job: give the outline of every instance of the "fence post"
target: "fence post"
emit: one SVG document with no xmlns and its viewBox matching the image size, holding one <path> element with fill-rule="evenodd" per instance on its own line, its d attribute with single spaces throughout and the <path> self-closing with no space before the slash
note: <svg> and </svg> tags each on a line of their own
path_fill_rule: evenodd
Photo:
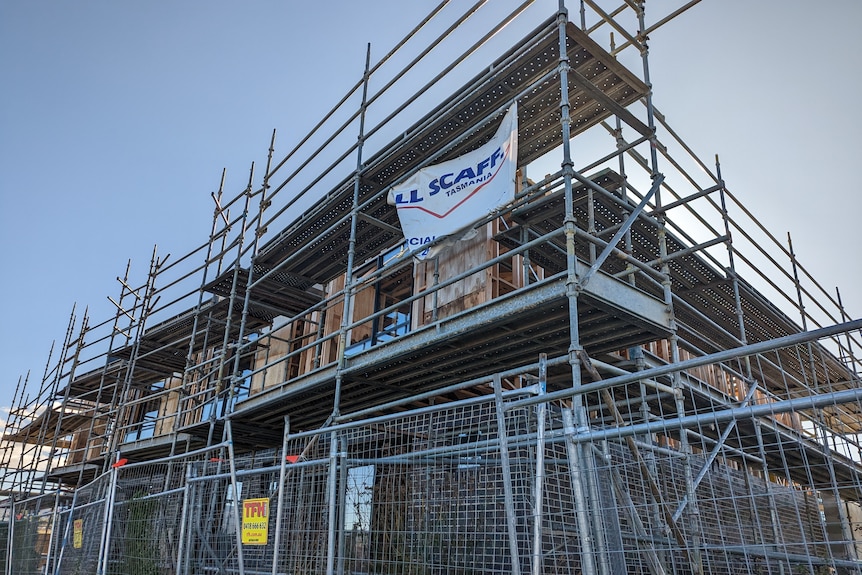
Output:
<svg viewBox="0 0 862 575">
<path fill-rule="evenodd" d="M 190 491 L 192 487 L 191 479 L 193 476 L 193 463 L 188 461 L 186 468 L 185 483 L 183 493 L 183 505 L 181 513 L 181 517 L 179 539 L 179 544 L 177 553 L 176 568 L 176 575 L 182 575 L 185 561 L 184 560 L 186 545 L 186 533 L 187 527 L 190 502 Z"/>
<path fill-rule="evenodd" d="M 110 545 L 110 533 L 112 528 L 113 518 L 113 505 L 116 492 L 116 488 L 118 476 L 118 469 L 121 463 L 120 454 L 117 452 L 117 460 L 112 467 L 110 474 L 110 481 L 107 493 L 105 497 L 105 507 L 102 534 L 97 565 L 97 575 L 105 575 L 107 572 L 107 565 L 110 553 L 109 549 Z"/>
<path fill-rule="evenodd" d="M 52 552 L 54 545 L 55 535 L 57 531 L 57 517 L 60 493 L 60 489 L 58 488 L 55 494 L 55 498 L 52 511 L 50 536 L 48 539 L 48 543 L 43 572 L 44 575 L 48 575 L 52 558 Z"/>
<path fill-rule="evenodd" d="M 511 575 L 521 575 L 517 535 L 517 529 L 512 488 L 510 460 L 509 456 L 508 439 L 505 423 L 505 416 L 502 395 L 502 384 L 500 375 L 496 373 L 493 380 L 495 396 L 495 403 L 500 447 L 501 465 L 503 477 L 503 484 L 509 548 L 512 564 Z"/>
<path fill-rule="evenodd" d="M 69 533 L 73 525 L 73 518 L 79 490 L 77 488 L 74 492 L 72 501 L 60 546 L 57 556 L 54 571 L 55 575 L 59 575 L 65 549 L 68 542 Z M 47 574 L 48 563 L 46 561 L 46 572 Z"/>
<path fill-rule="evenodd" d="M 564 432 L 567 438 L 566 445 L 570 477 L 574 496 L 575 508 L 581 546 L 582 571 L 586 575 L 596 575 L 595 559 L 593 555 L 593 547 L 591 525 L 588 511 L 585 504 L 586 500 L 583 487 L 582 452 L 579 445 L 575 445 L 570 439 L 579 432 L 575 427 L 573 414 L 571 408 L 562 408 L 562 415 Z"/>
<path fill-rule="evenodd" d="M 281 541 L 282 518 L 284 503 L 284 496 L 288 442 L 290 430 L 289 415 L 284 415 L 283 443 L 281 454 L 280 468 L 276 522 L 275 528 L 273 554 L 272 575 L 277 575 L 278 571 L 279 552 Z"/>
<path fill-rule="evenodd" d="M 337 434 L 334 430 L 331 434 L 327 499 L 328 497 L 328 529 L 327 552 L 326 575 L 333 575 L 335 562 L 336 540 L 337 492 L 338 444 Z"/>
<path fill-rule="evenodd" d="M 234 525 L 236 534 L 237 556 L 239 575 L 245 575 L 244 564 L 244 553 L 242 543 L 242 527 L 240 513 L 240 509 L 242 505 L 241 495 L 237 487 L 237 477 L 231 420 L 228 417 L 225 421 L 225 426 L 228 440 L 227 444 L 229 456 L 229 464 L 231 481 L 234 497 L 233 513 Z"/>
<path fill-rule="evenodd" d="M 537 411 L 536 467 L 534 501 L 535 499 L 534 520 L 532 570 L 533 575 L 541 575 L 543 568 L 542 553 L 543 491 L 545 476 L 545 465 L 544 461 L 545 449 L 546 403 L 538 403 Z M 539 357 L 539 372 L 538 393 L 541 397 L 545 394 L 547 383 L 547 353 L 541 353 Z"/>
<path fill-rule="evenodd" d="M 13 553 L 14 531 L 16 514 L 15 513 L 15 503 L 14 496 L 10 496 L 9 503 L 10 501 L 10 514 L 8 520 L 9 529 L 8 527 L 7 548 L 7 559 L 4 571 L 5 575 L 12 575 L 11 568 L 13 561 Z"/>
</svg>

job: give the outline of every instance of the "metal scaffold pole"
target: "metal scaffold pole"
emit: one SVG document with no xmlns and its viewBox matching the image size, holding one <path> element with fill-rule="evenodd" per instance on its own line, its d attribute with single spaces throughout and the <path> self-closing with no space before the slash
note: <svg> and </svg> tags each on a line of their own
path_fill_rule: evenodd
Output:
<svg viewBox="0 0 862 575">
<path fill-rule="evenodd" d="M 119 374 L 111 374 L 112 366 L 112 353 L 116 348 L 116 344 L 118 339 L 128 345 L 130 341 L 130 332 L 135 321 L 134 316 L 125 309 L 127 296 L 133 296 L 135 300 L 132 310 L 133 313 L 141 296 L 129 287 L 129 276 L 131 268 L 131 260 L 127 260 L 124 274 L 122 278 L 116 276 L 120 287 L 120 294 L 116 302 L 108 295 L 108 299 L 115 308 L 104 361 L 102 365 L 98 389 L 93 404 L 93 414 L 90 421 L 87 435 L 88 439 L 84 449 L 82 460 L 89 460 L 91 451 L 100 450 L 111 441 L 107 436 L 110 427 L 109 422 L 103 420 L 107 415 L 116 413 L 119 396 L 118 382 Z M 83 485 L 85 467 L 82 463 L 76 485 Z M 129 323 L 125 330 L 120 327 L 121 318 L 126 318 Z M 94 437 L 96 423 L 100 424 L 100 436 Z M 106 471 L 108 462 L 103 460 L 101 472 Z M 107 412 L 103 411 L 103 403 L 107 403 Z"/>
<path fill-rule="evenodd" d="M 7 546 L 7 555 L 8 559 L 6 563 L 4 571 L 5 575 L 18 575 L 12 573 L 15 549 L 13 544 L 15 540 L 15 500 L 13 497 L 9 503 L 9 509 L 10 513 Z"/>
<path fill-rule="evenodd" d="M 116 453 L 115 462 L 109 473 L 109 484 L 104 499 L 104 510 L 96 574 L 99 575 L 105 575 L 109 572 L 108 567 L 111 554 L 111 543 L 114 515 L 114 507 L 116 495 L 119 470 L 121 463 L 120 453 Z"/>
<path fill-rule="evenodd" d="M 68 359 L 68 354 L 72 344 L 72 336 L 76 322 L 75 310 L 77 306 L 73 306 L 58 360 L 53 370 L 53 375 L 49 370 L 49 365 L 46 366 L 40 390 L 33 407 L 25 406 L 25 418 L 35 418 L 38 411 L 44 409 L 46 416 L 53 408 L 53 398 L 56 394 L 63 376 L 63 371 Z M 35 439 L 31 436 L 32 428 L 28 427 L 25 443 L 32 443 L 30 460 L 28 472 L 22 475 L 19 489 L 26 493 L 33 493 L 38 476 L 36 472 L 42 467 L 49 469 L 52 462 L 43 460 L 41 455 L 42 451 L 41 446 L 45 445 L 48 440 L 48 425 L 40 425 Z M 47 478 L 47 472 L 41 475 L 42 483 L 40 490 L 44 490 Z M 38 405 L 40 399 L 47 402 L 43 405 Z M 26 453 L 22 453 L 22 460 Z M 49 450 L 49 457 L 52 455 Z"/>
<path fill-rule="evenodd" d="M 187 462 L 185 480 L 183 484 L 183 489 L 182 510 L 180 520 L 180 527 L 176 557 L 176 575 L 183 575 L 186 571 L 185 567 L 187 563 L 186 555 L 188 546 L 189 514 L 192 499 L 191 496 L 193 472 L 193 462 Z"/>
<path fill-rule="evenodd" d="M 68 515 L 64 528 L 62 537 L 59 548 L 57 557 L 54 564 L 54 575 L 60 575 L 61 571 L 63 555 L 68 544 L 70 533 L 73 533 L 73 519 L 79 491 L 75 490 L 71 503 L 67 511 Z M 50 559 L 46 561 L 46 574 L 51 563 Z"/>
<path fill-rule="evenodd" d="M 119 452 L 119 446 L 124 441 L 125 425 L 132 407 L 129 402 L 133 399 L 135 370 L 141 347 L 141 343 L 145 333 L 148 316 L 157 302 L 155 283 L 160 270 L 168 258 L 169 254 L 163 258 L 158 257 L 158 247 L 154 246 L 151 258 L 148 276 L 143 296 L 140 300 L 137 320 L 134 336 L 130 338 L 133 342 L 125 372 L 114 420 L 115 424 L 107 452 L 109 456 L 106 460 L 106 465 L 114 454 Z"/>
<path fill-rule="evenodd" d="M 720 187 L 719 196 L 721 212 L 726 238 L 725 242 L 728 255 L 728 271 L 732 284 L 736 316 L 739 327 L 739 338 L 742 345 L 747 345 L 748 341 L 746 332 L 745 319 L 739 287 L 739 279 L 736 269 L 732 236 L 729 216 L 727 208 L 725 182 L 722 177 L 719 157 L 716 153 L 715 160 L 716 176 Z M 771 485 L 768 480 L 769 472 L 759 420 L 754 422 L 761 464 L 761 471 L 766 479 L 765 484 L 771 527 L 771 535 L 776 543 L 780 540 L 778 512 L 776 507 Z M 743 358 L 745 369 L 745 383 L 750 388 L 745 402 L 749 401 L 757 385 L 753 375 L 750 355 Z M 785 562 L 780 562 L 779 567 L 779 575 L 785 575 Z M 731 429 L 728 425 L 727 432 Z M 718 446 L 723 445 L 723 441 Z"/>
<path fill-rule="evenodd" d="M 543 502 L 545 475 L 545 436 L 547 412 L 547 403 L 541 403 L 536 407 L 537 427 L 536 452 L 536 465 L 534 499 L 533 545 L 532 564 L 532 575 L 540 575 L 543 571 L 543 527 L 544 515 Z M 547 390 L 547 354 L 543 353 L 539 356 L 538 395 L 542 396 Z"/>
<path fill-rule="evenodd" d="M 683 0 L 646 16 L 645 0 L 469 1 L 434 0 L 440 4 L 373 66 L 368 43 L 362 77 L 321 121 L 279 162 L 273 129 L 263 174 L 261 157 L 227 197 L 225 172 L 203 215 L 209 238 L 169 266 L 154 247 L 146 280 L 129 286 L 129 265 L 107 320 L 100 324 L 75 308 L 31 398 L 20 378 L 0 447 L 4 477 L 8 559 L 4 575 L 156 571 L 178 575 L 415 575 L 467 573 L 526 575 L 725 575 L 737 573 L 861 575 L 856 527 L 862 514 L 862 387 L 858 376 L 861 320 L 850 321 L 852 309 L 808 288 L 813 281 L 792 250 L 757 243 L 771 236 L 725 187 L 718 158 L 708 167 L 678 137 L 655 106 L 649 68 L 658 45 L 649 34 L 699 0 Z M 517 153 L 498 142 L 500 117 L 515 108 L 518 116 Z M 344 77 L 308 78 L 318 98 L 326 98 Z M 427 212 L 430 231 L 412 234 L 407 216 Z M 459 232 L 446 228 L 455 209 L 463 209 Z M 506 196 L 495 208 L 478 205 L 498 191 Z M 444 198 L 458 203 L 439 210 L 431 204 Z"/>
<path fill-rule="evenodd" d="M 338 431 L 330 431 L 330 441 L 327 486 L 326 497 L 327 519 L 326 571 L 326 575 L 331 575 L 335 573 L 337 535 L 337 519 L 338 515 L 337 508 L 338 497 L 337 493 L 338 485 L 338 470 L 340 461 Z"/>
<path fill-rule="evenodd" d="M 8 415 L 3 422 L 3 428 L 2 437 L 13 434 L 19 430 L 20 420 L 20 412 L 19 407 L 23 400 L 23 394 L 29 379 L 29 370 L 25 376 L 19 376 L 12 397 L 11 407 Z M 10 488 L 14 486 L 16 468 L 20 465 L 20 461 L 16 462 L 15 466 L 12 465 L 16 443 L 11 441 L 5 441 L 2 443 L 3 449 L 0 458 L 0 470 L 2 470 L 2 475 L 0 475 L 0 484 L 5 488 Z"/>
<path fill-rule="evenodd" d="M 337 346 L 337 355 L 338 369 L 336 374 L 335 391 L 333 403 L 333 417 L 337 417 L 340 412 L 341 395 L 347 348 L 349 344 L 350 332 L 349 327 L 352 322 L 352 311 L 355 288 L 354 283 L 354 270 L 356 254 L 357 232 L 360 203 L 359 199 L 363 167 L 363 150 L 365 139 L 365 120 L 370 72 L 371 45 L 367 44 L 365 66 L 363 75 L 361 101 L 359 113 L 359 127 L 356 151 L 356 165 L 353 177 L 353 184 L 352 205 L 350 215 L 350 235 L 348 244 L 347 263 L 343 292 L 343 311 Z"/>
<path fill-rule="evenodd" d="M 825 410 L 817 410 L 816 415 L 817 432 L 816 436 L 823 450 L 830 479 L 831 493 L 838 516 L 843 543 L 844 553 L 847 559 L 856 560 L 856 545 L 842 500 L 841 494 L 837 487 L 833 457 L 833 450 L 829 443 L 829 436 L 835 433 L 829 426 Z M 803 330 L 807 331 L 807 318 L 797 266 L 797 261 L 790 233 L 788 231 L 787 238 L 793 275 L 798 301 L 798 308 L 801 318 Z M 818 376 L 813 344 L 809 341 L 806 345 L 811 380 L 809 384 L 815 393 L 820 393 L 820 387 L 821 383 Z M 828 544 L 826 548 L 835 569 L 833 546 Z M 824 385 L 831 385 L 827 380 Z M 859 567 L 855 571 L 859 574 Z"/>
<path fill-rule="evenodd" d="M 215 387 L 212 398 L 212 408 L 210 412 L 210 422 L 207 445 L 212 443 L 218 417 L 228 417 L 230 413 L 230 399 L 232 399 L 235 382 L 234 377 L 234 371 L 228 367 L 234 365 L 230 360 L 229 351 L 233 351 L 235 359 L 240 353 L 240 337 L 232 342 L 234 319 L 234 315 L 238 297 L 237 293 L 242 265 L 243 249 L 247 229 L 255 166 L 253 161 L 249 170 L 249 176 L 244 195 L 244 203 L 240 229 L 237 235 L 236 244 L 236 255 L 233 266 L 230 294 L 221 347 L 218 356 L 218 362 L 215 374 Z M 220 398 L 225 399 L 225 408 L 223 414 L 218 414 Z M 227 425 L 222 431 L 222 440 L 226 441 Z"/>
<path fill-rule="evenodd" d="M 51 522 L 50 531 L 53 541 L 53 536 L 58 530 L 58 517 L 59 513 L 61 490 L 57 489 L 54 495 L 54 501 L 51 516 Z M 55 561 L 54 553 L 56 545 L 52 544 L 49 544 L 45 559 L 43 575 L 48 575 L 52 562 Z"/>
<path fill-rule="evenodd" d="M 279 571 L 279 565 L 282 537 L 285 489 L 288 441 L 290 436 L 290 421 L 289 416 L 285 415 L 283 419 L 284 423 L 282 446 L 280 457 L 279 466 L 278 498 L 277 502 L 275 532 L 274 537 L 273 548 L 272 571 L 271 575 L 278 575 Z"/>
<path fill-rule="evenodd" d="M 271 201 L 267 195 L 269 184 L 270 172 L 273 158 L 276 135 L 277 131 L 273 130 L 267 156 L 267 160 L 262 185 L 260 191 L 259 211 L 256 220 L 256 227 L 252 244 L 248 275 L 245 288 L 240 325 L 236 340 L 232 371 L 230 375 L 230 388 L 228 394 L 228 418 L 233 408 L 239 385 L 244 385 L 244 377 L 241 372 L 242 358 L 245 346 L 244 342 L 251 303 L 251 294 L 255 279 L 255 266 L 260 245 L 260 238 L 266 232 L 262 225 L 265 211 L 270 205 Z M 243 220 L 243 237 L 245 234 L 245 229 L 250 201 L 252 196 L 250 179 L 247 199 Z M 241 269 L 241 251 L 237 259 L 236 270 Z"/>
<path fill-rule="evenodd" d="M 237 476 L 236 459 L 236 455 L 234 445 L 234 438 L 230 419 L 225 419 L 225 432 L 228 454 L 231 486 L 233 495 L 232 517 L 235 534 L 235 538 L 237 565 L 239 575 L 245 575 L 244 554 L 242 535 L 242 520 L 241 513 L 242 505 L 241 494 L 238 487 L 239 483 Z"/>
<path fill-rule="evenodd" d="M 630 494 L 619 472 L 608 459 L 610 466 L 614 491 L 623 504 L 638 533 L 646 542 L 649 538 L 647 528 L 641 519 Z M 630 204 L 627 186 L 628 182 L 626 169 L 625 154 L 628 145 L 623 137 L 623 124 L 619 115 L 615 115 L 614 128 L 611 132 L 615 140 L 617 150 L 619 171 L 621 181 L 618 192 L 621 201 L 626 205 Z M 647 451 L 643 456 L 646 471 L 649 477 L 659 476 L 653 449 L 655 447 L 654 434 L 646 433 L 640 438 Z M 663 555 L 656 551 L 655 544 L 651 543 L 647 550 L 647 563 L 652 575 L 664 575 L 666 571 Z M 640 394 L 640 415 L 644 423 L 650 421 L 651 411 L 648 399 L 648 389 L 645 381 L 641 379 L 638 383 Z M 649 501 L 649 526 L 654 529 L 661 529 L 664 524 L 659 503 L 654 498 Z M 643 347 L 634 345 L 627 350 L 630 357 L 635 363 L 635 371 L 643 371 L 646 365 Z M 630 258 L 634 253 L 631 227 L 627 228 L 623 237 L 625 254 Z M 631 285 L 637 285 L 634 265 L 627 258 L 625 280 Z M 611 32 L 611 52 L 614 53 L 614 36 Z"/>
<path fill-rule="evenodd" d="M 57 451 L 63 423 L 63 419 L 67 412 L 69 405 L 69 400 L 71 389 L 71 383 L 74 379 L 75 372 L 80 358 L 81 351 L 85 344 L 84 338 L 88 330 L 88 324 L 89 320 L 88 309 L 85 308 L 79 334 L 74 343 L 74 352 L 69 360 L 69 364 L 68 371 L 64 374 L 60 372 L 59 377 L 66 379 L 67 383 L 64 389 L 60 407 L 57 413 L 57 420 L 52 435 L 49 451 L 51 462 L 43 476 L 42 485 L 40 489 L 40 494 L 45 492 L 49 476 L 48 472 L 55 464 L 53 461 L 58 455 Z M 59 498 L 59 489 L 56 496 Z"/>
<path fill-rule="evenodd" d="M 499 374 L 495 374 L 493 380 L 498 436 L 500 445 L 501 468 L 504 493 L 504 500 L 506 516 L 507 535 L 510 559 L 512 563 L 511 575 L 521 575 L 521 567 L 518 547 L 517 528 L 517 518 L 515 514 L 514 501 L 512 486 L 512 478 L 507 434 L 505 420 L 505 413 L 502 394 L 502 380 Z M 541 517 L 537 512 L 536 521 Z"/>
<path fill-rule="evenodd" d="M 170 454 L 174 455 L 176 451 L 179 429 L 186 423 L 183 419 L 190 393 L 189 389 L 195 364 L 195 349 L 198 342 L 198 333 L 205 294 L 205 287 L 207 283 L 213 254 L 214 243 L 219 236 L 222 240 L 222 248 L 219 252 L 218 260 L 221 261 L 225 239 L 230 229 L 230 219 L 229 212 L 222 207 L 222 198 L 227 170 L 223 168 L 217 193 L 210 193 L 215 205 L 213 212 L 212 224 L 207 248 L 202 265 L 203 270 L 197 300 L 195 305 L 192 324 L 180 389 L 181 393 L 174 416 L 173 431 Z M 208 338 L 207 332 L 202 343 L 200 355 L 203 359 Z M 218 227 L 220 217 L 225 222 L 225 228 L 219 232 Z"/>
<path fill-rule="evenodd" d="M 343 294 L 343 310 L 337 345 L 337 367 L 332 412 L 332 418 L 337 418 L 340 413 L 341 394 L 348 347 L 352 320 L 353 299 L 355 294 L 354 277 L 358 223 L 360 204 L 360 190 L 363 167 L 363 149 L 365 138 L 365 121 L 370 71 L 371 45 L 367 44 L 359 116 L 358 139 L 356 149 L 356 164 L 353 180 L 352 206 L 350 212 L 350 231 Z M 327 550 L 327 575 L 332 575 L 336 570 L 342 574 L 344 567 L 343 558 L 344 528 L 343 521 L 338 521 L 339 515 L 336 508 L 343 497 L 345 486 L 338 487 L 339 467 L 347 464 L 339 454 L 337 433 L 333 431 L 332 436 L 328 497 L 329 515 Z M 343 480 L 347 470 L 343 469 L 341 473 Z"/>
<path fill-rule="evenodd" d="M 682 433 L 679 438 L 684 467 L 685 489 L 688 504 L 685 509 L 690 545 L 686 546 L 681 542 L 685 554 L 695 574 L 702 575 L 704 571 L 701 553 L 699 514 L 698 505 L 692 470 L 692 451 L 686 433 Z M 645 21 L 645 2 L 641 0 L 636 5 L 638 24 L 638 32 L 635 44 L 639 47 L 642 61 L 644 81 L 647 87 L 646 106 L 648 128 L 651 134 L 650 145 L 650 175 L 654 183 L 661 178 L 658 166 L 658 145 L 654 112 L 652 100 L 653 92 L 650 74 L 648 40 Z M 659 246 L 662 263 L 661 271 L 665 277 L 662 281 L 663 292 L 669 318 L 671 364 L 678 364 L 680 360 L 679 338 L 673 306 L 673 297 L 668 259 L 666 214 L 662 212 L 658 215 L 659 227 Z M 686 415 L 685 407 L 684 388 L 680 372 L 673 373 L 673 384 L 677 417 L 681 418 Z M 655 203 L 658 210 L 662 208 L 661 185 L 656 188 Z"/>
<path fill-rule="evenodd" d="M 582 350 L 579 337 L 577 260 L 574 241 L 576 224 L 573 194 L 574 165 L 571 154 L 571 123 L 568 81 L 570 66 L 567 50 L 566 31 L 568 15 L 564 0 L 560 0 L 557 18 L 558 34 L 561 130 L 562 134 L 562 166 L 565 200 L 565 214 L 564 218 L 567 268 L 566 288 L 570 337 L 568 350 L 573 389 L 577 390 L 581 384 L 581 368 L 577 353 Z M 578 525 L 583 575 L 597 575 L 591 530 L 591 508 L 586 493 L 583 471 L 592 472 L 583 466 L 586 459 L 584 446 L 580 444 L 569 444 L 569 452 L 574 502 Z M 569 426 L 572 433 L 586 432 L 589 427 L 581 394 L 574 393 L 571 410 L 565 410 L 572 418 L 573 423 Z"/>
<path fill-rule="evenodd" d="M 580 434 L 575 425 L 575 420 L 571 408 L 562 408 L 563 430 L 567 437 L 566 447 L 568 460 L 568 466 L 575 506 L 576 521 L 578 526 L 579 538 L 581 545 L 581 553 L 582 571 L 587 575 L 596 575 L 595 559 L 592 552 L 591 527 L 585 503 L 586 499 L 581 463 L 583 450 L 583 442 L 576 443 L 570 440 Z"/>
<path fill-rule="evenodd" d="M 845 363 L 858 377 L 859 373 L 859 362 L 855 359 L 855 355 L 853 347 L 853 339 L 849 333 L 845 334 L 846 346 L 846 350 L 841 349 Z M 841 296 L 840 290 L 836 286 L 836 297 L 840 312 L 840 317 L 842 322 L 845 322 L 851 319 L 844 307 Z"/>
</svg>

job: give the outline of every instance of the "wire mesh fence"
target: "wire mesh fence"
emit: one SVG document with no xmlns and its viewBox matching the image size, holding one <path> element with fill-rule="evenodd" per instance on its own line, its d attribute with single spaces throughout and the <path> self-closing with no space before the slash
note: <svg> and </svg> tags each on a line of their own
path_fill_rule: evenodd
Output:
<svg viewBox="0 0 862 575">
<path fill-rule="evenodd" d="M 102 550 L 102 539 L 106 517 L 107 498 L 110 490 L 111 481 L 109 476 L 104 475 L 92 483 L 78 490 L 67 508 L 59 510 L 56 524 L 59 530 L 53 540 L 56 551 L 47 563 L 51 568 L 47 573 L 78 573 L 97 572 Z"/>
<path fill-rule="evenodd" d="M 54 495 L 45 495 L 20 502 L 14 506 L 12 516 L 7 528 L 7 534 L 9 545 L 8 568 L 17 574 L 26 575 L 39 575 L 42 571 L 43 558 L 47 557 L 50 549 L 54 525 L 53 514 L 56 499 Z"/>
<path fill-rule="evenodd" d="M 105 575 L 276 574 L 554 574 L 771 573 L 858 573 L 862 484 L 854 434 L 827 435 L 817 420 L 860 412 L 859 399 L 842 383 L 809 391 L 803 399 L 795 392 L 757 396 L 751 391 L 720 408 L 693 397 L 676 404 L 671 379 L 623 384 L 565 399 L 543 397 L 540 385 L 462 399 L 286 435 L 283 448 L 235 454 L 226 444 L 181 457 L 118 466 L 72 494 L 48 494 L 15 503 L 6 573 L 29 575 L 101 573 Z M 696 374 L 691 371 L 684 389 L 691 390 Z"/>
</svg>

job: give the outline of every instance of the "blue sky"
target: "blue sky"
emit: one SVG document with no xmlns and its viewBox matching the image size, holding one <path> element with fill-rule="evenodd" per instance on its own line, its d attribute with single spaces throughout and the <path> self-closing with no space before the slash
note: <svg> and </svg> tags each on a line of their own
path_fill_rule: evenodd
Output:
<svg viewBox="0 0 862 575">
<path fill-rule="evenodd" d="M 360 76 L 367 41 L 379 57 L 438 1 L 368 0 L 361 2 L 222 1 L 4 0 L 0 5 L 0 236 L 5 249 L 0 296 L 1 406 L 9 404 L 17 378 L 31 369 L 38 380 L 53 339 L 62 340 L 72 304 L 90 307 L 94 320 L 106 319 L 128 259 L 142 278 L 154 245 L 178 255 L 206 241 L 212 214 L 210 195 L 217 187 L 222 168 L 228 170 L 228 188 L 237 192 L 245 185 L 250 162 L 264 160 L 272 129 L 278 129 L 281 154 L 314 124 Z M 816 5 L 796 0 L 705 0 L 651 36 L 651 65 L 656 104 L 688 144 L 706 160 L 718 152 L 727 184 L 779 239 L 791 232 L 799 259 L 829 290 L 838 285 L 851 317 L 862 317 L 862 259 L 859 255 L 860 186 L 854 169 L 862 164 L 862 112 L 856 100 L 862 89 L 862 56 L 855 27 L 862 19 L 862 2 L 838 0 Z M 557 1 L 537 0 L 538 7 L 550 16 Z"/>
</svg>

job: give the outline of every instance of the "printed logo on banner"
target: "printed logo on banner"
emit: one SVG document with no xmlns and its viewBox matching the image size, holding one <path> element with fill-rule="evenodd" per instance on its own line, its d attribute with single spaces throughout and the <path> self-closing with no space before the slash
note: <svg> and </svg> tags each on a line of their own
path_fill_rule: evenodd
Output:
<svg viewBox="0 0 862 575">
<path fill-rule="evenodd" d="M 242 506 L 243 511 L 242 515 L 241 534 L 242 544 L 247 545 L 266 545 L 268 537 L 269 513 L 269 498 L 243 499 Z"/>
<path fill-rule="evenodd" d="M 388 203 L 396 207 L 407 245 L 411 251 L 431 243 L 438 238 L 452 235 L 465 230 L 480 219 L 495 212 L 513 201 L 515 188 L 515 174 L 517 166 L 517 106 L 513 103 L 492 139 L 478 149 L 451 160 L 420 169 L 399 187 L 389 191 Z M 418 253 L 417 258 L 422 259 L 431 255 L 427 249 Z"/>
</svg>

